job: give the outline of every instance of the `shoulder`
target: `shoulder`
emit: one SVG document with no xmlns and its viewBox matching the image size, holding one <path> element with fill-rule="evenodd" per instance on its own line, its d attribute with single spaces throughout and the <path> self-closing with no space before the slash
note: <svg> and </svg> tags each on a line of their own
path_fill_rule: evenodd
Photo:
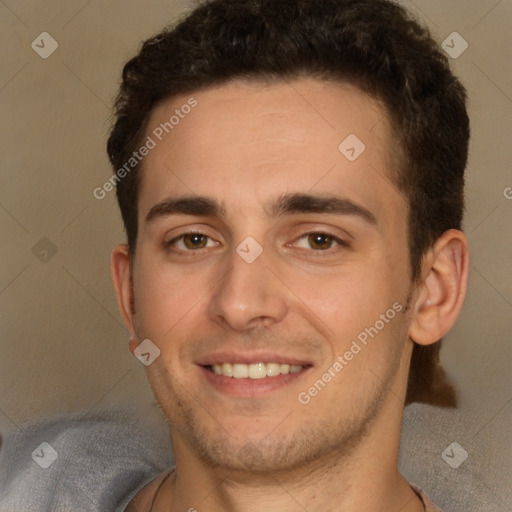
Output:
<svg viewBox="0 0 512 512">
<path fill-rule="evenodd" d="M 130 408 L 117 408 L 85 413 L 63 414 L 20 425 L 4 437 L 0 452 L 0 511 L 23 510 L 27 512 L 51 510 L 56 512 L 73 510 L 104 511 L 122 511 L 138 491 L 174 463 L 167 424 L 158 416 L 150 418 Z"/>
</svg>

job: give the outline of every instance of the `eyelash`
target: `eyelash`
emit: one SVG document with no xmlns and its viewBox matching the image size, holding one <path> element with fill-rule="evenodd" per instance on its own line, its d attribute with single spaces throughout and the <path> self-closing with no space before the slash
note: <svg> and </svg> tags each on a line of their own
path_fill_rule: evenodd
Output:
<svg viewBox="0 0 512 512">
<path fill-rule="evenodd" d="M 320 249 L 312 249 L 308 252 L 319 255 L 329 255 L 338 247 L 349 248 L 350 244 L 344 240 L 328 232 L 322 231 L 310 231 L 303 234 L 295 240 L 299 241 L 312 235 L 323 235 L 331 238 L 337 245 L 324 250 Z M 168 250 L 172 250 L 172 246 L 187 235 L 201 235 L 212 240 L 210 236 L 203 232 L 199 231 L 189 231 L 191 232 L 186 232 L 178 236 L 167 242 L 164 242 L 164 248 Z M 208 248 L 200 248 L 198 249 L 178 249 L 177 252 L 182 254 L 187 253 L 199 253 Z"/>
</svg>

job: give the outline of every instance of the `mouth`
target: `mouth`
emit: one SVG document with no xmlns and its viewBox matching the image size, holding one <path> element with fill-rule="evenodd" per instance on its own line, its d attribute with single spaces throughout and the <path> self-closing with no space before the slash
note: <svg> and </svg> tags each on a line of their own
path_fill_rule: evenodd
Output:
<svg viewBox="0 0 512 512">
<path fill-rule="evenodd" d="M 222 362 L 221 358 L 198 365 L 207 386 L 223 395 L 242 398 L 261 398 L 279 390 L 284 390 L 298 381 L 312 368 L 311 364 L 296 360 L 287 362 L 281 357 L 279 362 L 270 358 L 263 361 L 251 361 L 246 359 L 245 362 L 235 362 L 236 360 L 229 362 Z"/>
</svg>

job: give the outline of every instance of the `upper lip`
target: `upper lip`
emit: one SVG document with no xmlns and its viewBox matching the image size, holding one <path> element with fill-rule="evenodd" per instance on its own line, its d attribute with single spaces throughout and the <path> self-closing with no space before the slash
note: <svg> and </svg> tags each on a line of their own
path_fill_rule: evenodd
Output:
<svg viewBox="0 0 512 512">
<path fill-rule="evenodd" d="M 295 366 L 308 366 L 312 364 L 310 361 L 290 355 L 280 354 L 274 352 L 264 351 L 252 351 L 248 352 L 232 351 L 228 351 L 224 350 L 209 354 L 199 358 L 196 362 L 202 366 L 210 366 L 215 364 L 230 363 L 248 364 L 263 363 L 270 363 L 289 364 Z"/>
</svg>

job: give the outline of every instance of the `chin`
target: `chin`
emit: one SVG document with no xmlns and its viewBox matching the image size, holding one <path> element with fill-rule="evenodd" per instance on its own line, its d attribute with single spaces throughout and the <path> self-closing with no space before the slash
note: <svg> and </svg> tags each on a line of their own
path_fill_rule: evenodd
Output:
<svg viewBox="0 0 512 512">
<path fill-rule="evenodd" d="M 216 446 L 202 447 L 200 457 L 210 466 L 243 473 L 245 472 L 267 474 L 286 471 L 290 471 L 299 467 L 305 462 L 294 447 L 295 443 L 293 441 L 289 443 L 284 442 L 276 443 L 261 443 L 257 444 L 249 441 L 240 446 L 233 443 L 222 444 L 222 447 Z"/>
</svg>

